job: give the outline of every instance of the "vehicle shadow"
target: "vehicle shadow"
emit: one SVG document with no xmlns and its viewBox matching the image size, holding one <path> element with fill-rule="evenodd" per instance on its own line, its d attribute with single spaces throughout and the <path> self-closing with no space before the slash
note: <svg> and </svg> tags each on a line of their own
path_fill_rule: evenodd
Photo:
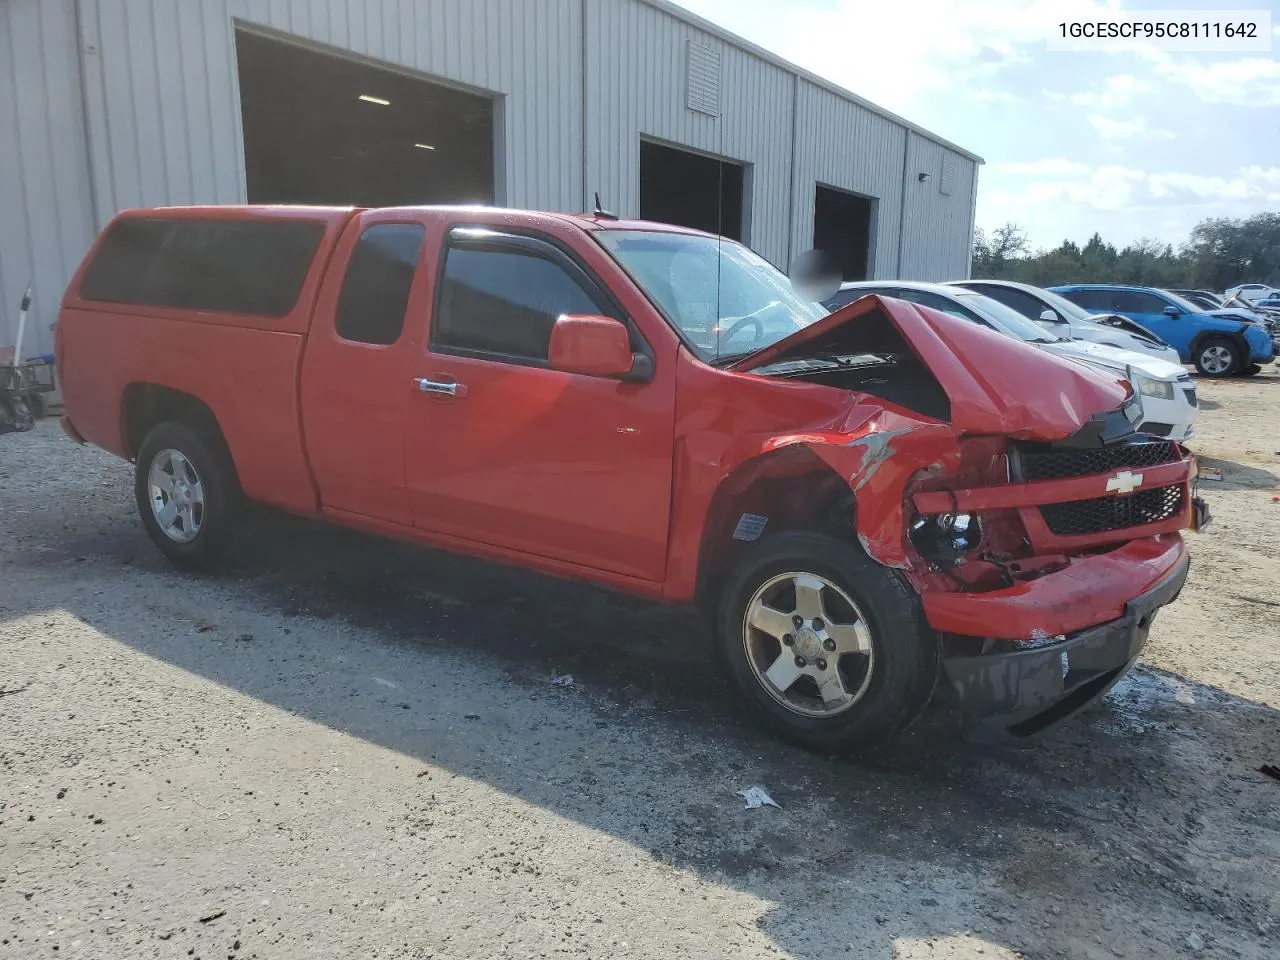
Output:
<svg viewBox="0 0 1280 960">
<path fill-rule="evenodd" d="M 1215 489 L 1237 489 L 1256 488 L 1269 489 L 1280 485 L 1280 476 L 1265 468 L 1243 464 L 1230 460 L 1197 455 L 1196 459 L 1201 475 L 1202 491 L 1211 491 Z M 1205 476 L 1206 471 L 1215 471 L 1221 473 L 1221 480 L 1212 480 Z"/>
<path fill-rule="evenodd" d="M 1041 955 L 1088 956 L 1106 938 L 1137 955 L 1180 956 L 1190 934 L 1254 942 L 1272 921 L 1265 880 L 1242 881 L 1239 866 L 1262 836 L 1275 836 L 1273 784 L 1243 766 L 1264 744 L 1280 742 L 1280 712 L 1166 675 L 1140 670 L 1097 707 L 1029 746 L 998 748 L 967 743 L 946 711 L 936 710 L 893 745 L 855 761 L 817 756 L 773 741 L 740 720 L 709 658 L 704 626 L 690 613 L 618 599 L 600 590 L 283 517 L 263 514 L 226 574 L 213 578 L 183 577 L 163 564 L 124 510 L 90 528 L 34 515 L 21 521 L 17 562 L 37 570 L 182 584 L 150 625 L 94 609 L 69 588 L 56 601 L 124 645 L 294 714 L 469 778 L 635 845 L 658 861 L 775 904 L 759 925 L 785 955 L 814 960 L 848 956 L 922 956 L 953 938 Z M 199 620 L 180 597 L 189 591 L 209 592 L 289 618 L 290 629 L 245 637 L 234 615 Z M 763 784 L 783 809 L 743 811 L 735 789 Z M 1070 917 L 1082 909 L 1097 919 L 1083 928 Z"/>
</svg>

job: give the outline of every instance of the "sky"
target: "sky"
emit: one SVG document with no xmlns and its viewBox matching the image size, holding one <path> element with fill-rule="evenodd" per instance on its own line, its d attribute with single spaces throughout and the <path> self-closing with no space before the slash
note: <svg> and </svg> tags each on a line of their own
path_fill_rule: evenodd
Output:
<svg viewBox="0 0 1280 960">
<path fill-rule="evenodd" d="M 681 6 L 985 158 L 978 177 L 977 225 L 987 230 L 1012 220 L 1026 230 L 1033 247 L 1055 247 L 1065 238 L 1084 243 L 1096 230 L 1119 246 L 1144 237 L 1178 245 L 1201 219 L 1280 210 L 1280 0 L 794 0 L 676 0 Z M 1271 52 L 1172 52 L 1150 48 L 1093 52 L 1049 52 L 1045 41 L 1053 24 L 1083 20 L 1108 9 L 1271 10 L 1273 38 Z"/>
</svg>

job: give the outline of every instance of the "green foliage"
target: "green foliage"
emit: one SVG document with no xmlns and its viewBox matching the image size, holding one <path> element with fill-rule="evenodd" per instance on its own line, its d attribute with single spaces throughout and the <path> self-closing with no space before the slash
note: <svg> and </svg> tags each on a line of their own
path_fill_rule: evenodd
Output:
<svg viewBox="0 0 1280 960">
<path fill-rule="evenodd" d="M 1058 248 L 1031 253 L 1024 230 L 1011 222 L 994 230 L 989 237 L 981 230 L 975 231 L 972 274 L 974 278 L 1008 279 L 1043 286 L 1071 283 L 1113 283 L 1163 287 L 1222 290 L 1243 282 L 1265 282 L 1280 285 L 1280 213 L 1263 213 L 1244 219 L 1210 218 L 1195 226 L 1188 240 L 1176 252 L 1172 246 L 1144 237 L 1119 250 L 1095 233 L 1083 247 L 1066 240 Z"/>
</svg>

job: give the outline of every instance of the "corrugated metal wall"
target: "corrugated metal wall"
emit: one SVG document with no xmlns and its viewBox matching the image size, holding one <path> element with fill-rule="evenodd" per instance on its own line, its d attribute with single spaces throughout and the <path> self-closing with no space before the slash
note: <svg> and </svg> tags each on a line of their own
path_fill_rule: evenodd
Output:
<svg viewBox="0 0 1280 960">
<path fill-rule="evenodd" d="M 24 354 L 45 353 L 52 349 L 51 329 L 64 288 L 94 233 L 89 192 L 73 0 L 3 0 L 0 4 L 0 346 L 15 342 L 19 302 L 28 281 L 34 284 L 34 298 L 24 345 Z"/>
<path fill-rule="evenodd" d="M 821 184 L 874 198 L 870 279 L 897 278 L 905 131 L 901 126 L 829 91 L 797 77 L 797 134 L 795 161 L 795 209 L 791 247 L 798 252 L 813 246 L 815 186 Z"/>
<path fill-rule="evenodd" d="M 639 148 L 641 136 L 683 145 L 751 165 L 747 176 L 750 245 L 773 263 L 786 266 L 792 126 L 793 75 L 639 0 L 588 1 L 586 25 L 587 125 L 586 183 L 589 194 L 598 190 L 606 207 L 631 217 L 639 213 Z M 721 51 L 720 118 L 689 109 L 686 102 L 687 50 L 691 39 Z"/>
<path fill-rule="evenodd" d="M 898 278 L 920 280 L 942 280 L 968 277 L 970 268 L 974 193 L 976 182 L 974 162 L 916 134 L 908 132 L 902 255 Z M 950 197 L 942 193 L 944 156 L 954 157 L 955 169 Z M 927 173 L 930 177 L 924 183 L 918 180 L 919 173 Z"/>
<path fill-rule="evenodd" d="M 101 216 L 124 207 L 193 202 L 243 203 L 244 175 L 233 21 L 265 27 L 504 97 L 501 140 L 505 145 L 505 203 L 514 206 L 561 210 L 581 207 L 581 0 L 205 0 L 177 3 L 170 0 L 82 0 L 88 106 L 95 181 Z"/>
<path fill-rule="evenodd" d="M 125 206 L 243 202 L 245 183 L 234 38 L 236 24 L 363 56 L 499 97 L 498 195 L 507 205 L 556 210 L 584 210 L 597 189 L 606 205 L 626 215 L 639 213 L 639 140 L 647 137 L 747 164 L 747 237 L 752 246 L 780 267 L 812 243 L 814 187 L 820 183 L 874 198 L 873 276 L 948 279 L 967 275 L 976 177 L 974 161 L 793 69 L 658 0 L 78 0 L 0 0 L 0 342 L 11 341 L 17 301 L 29 278 L 37 283 L 33 348 L 46 350 L 60 294 L 96 229 Z M 687 84 L 691 40 L 701 68 L 692 101 Z M 942 194 L 942 157 L 955 157 L 951 196 Z M 719 56 L 719 86 L 710 75 Z"/>
</svg>

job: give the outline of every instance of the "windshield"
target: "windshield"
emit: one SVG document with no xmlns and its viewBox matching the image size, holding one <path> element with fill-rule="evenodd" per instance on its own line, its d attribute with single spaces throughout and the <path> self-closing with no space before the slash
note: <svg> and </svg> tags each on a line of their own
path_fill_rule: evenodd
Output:
<svg viewBox="0 0 1280 960">
<path fill-rule="evenodd" d="M 1186 313 L 1194 313 L 1207 312 L 1205 308 L 1167 290 L 1162 290 L 1161 294 L 1174 303 Z"/>
<path fill-rule="evenodd" d="M 951 293 L 961 304 L 980 315 L 1000 331 L 1025 342 L 1051 343 L 1058 342 L 1062 339 L 1049 333 L 1036 322 L 1028 319 L 1013 309 L 980 293 L 967 291 L 958 291 Z"/>
<path fill-rule="evenodd" d="M 707 236 L 674 233 L 620 230 L 598 230 L 596 238 L 652 299 L 705 361 L 745 355 L 785 338 L 826 315 L 825 308 L 798 295 L 787 277 L 765 260 L 739 243 Z"/>
</svg>

